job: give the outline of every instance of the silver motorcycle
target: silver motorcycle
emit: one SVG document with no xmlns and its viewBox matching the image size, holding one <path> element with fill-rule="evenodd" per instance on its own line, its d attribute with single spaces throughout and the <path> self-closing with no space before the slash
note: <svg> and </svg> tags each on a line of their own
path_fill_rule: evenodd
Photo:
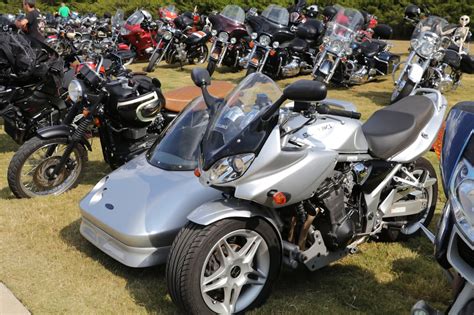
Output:
<svg viewBox="0 0 474 315">
<path fill-rule="evenodd" d="M 419 87 L 431 88 L 436 89 L 444 93 L 457 87 L 460 83 L 462 73 L 460 69 L 461 58 L 458 52 L 448 48 L 452 44 L 451 37 L 454 30 L 445 19 L 435 16 L 429 16 L 418 23 L 413 33 L 410 45 L 410 53 L 406 61 L 396 66 L 393 72 L 393 76 L 395 87 L 391 99 L 393 103 L 411 94 L 412 91 Z M 401 69 L 400 71 L 397 78 L 397 72 Z"/>
<path fill-rule="evenodd" d="M 359 121 L 360 115 L 352 104 L 325 99 L 327 91 L 325 85 L 317 81 L 302 80 L 290 85 L 282 92 L 270 78 L 260 73 L 255 73 L 247 77 L 221 102 L 206 91 L 211 79 L 204 69 L 193 69 L 193 81 L 202 89 L 209 115 L 209 123 L 200 145 L 200 156 L 195 174 L 202 185 L 220 190 L 223 197 L 201 205 L 188 215 L 188 221 L 175 238 L 168 258 L 166 274 L 171 299 L 187 313 L 196 314 L 212 313 L 227 314 L 244 312 L 260 305 L 267 299 L 283 264 L 295 269 L 300 265 L 314 271 L 355 252 L 359 245 L 372 238 L 396 240 L 413 236 L 431 221 L 438 194 L 436 173 L 429 161 L 422 157 L 431 147 L 441 126 L 447 105 L 446 99 L 436 90 L 418 89 L 416 94 L 378 111 L 363 124 Z"/>
</svg>

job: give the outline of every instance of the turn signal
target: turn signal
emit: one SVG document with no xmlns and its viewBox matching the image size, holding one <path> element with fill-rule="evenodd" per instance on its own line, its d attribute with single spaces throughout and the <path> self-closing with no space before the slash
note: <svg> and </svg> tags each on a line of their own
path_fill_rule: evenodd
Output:
<svg viewBox="0 0 474 315">
<path fill-rule="evenodd" d="M 94 120 L 94 124 L 96 127 L 100 127 L 101 123 L 99 118 L 97 117 L 95 117 Z"/>
<path fill-rule="evenodd" d="M 254 47 L 254 42 L 252 41 L 250 42 L 249 43 L 249 47 L 252 48 Z"/>
<path fill-rule="evenodd" d="M 200 172 L 199 168 L 195 168 L 194 173 L 194 174 L 196 177 L 200 177 L 201 176 L 201 172 Z"/>
<path fill-rule="evenodd" d="M 433 149 L 439 159 L 440 159 L 442 150 L 443 138 L 444 138 L 445 128 L 446 126 L 444 121 L 438 133 L 437 139 L 433 145 L 432 149 Z"/>
<path fill-rule="evenodd" d="M 85 118 L 86 117 L 90 114 L 90 111 L 86 108 L 84 108 L 82 114 Z"/>
<path fill-rule="evenodd" d="M 274 56 L 276 53 L 276 51 L 272 49 L 270 52 L 270 56 Z"/>
<path fill-rule="evenodd" d="M 282 205 L 286 204 L 287 200 L 286 195 L 282 192 L 276 192 L 272 197 L 275 204 Z"/>
</svg>

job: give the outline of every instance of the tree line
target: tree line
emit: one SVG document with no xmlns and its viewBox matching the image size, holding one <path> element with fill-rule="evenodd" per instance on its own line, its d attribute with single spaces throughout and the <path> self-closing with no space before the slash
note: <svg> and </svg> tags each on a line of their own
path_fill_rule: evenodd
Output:
<svg viewBox="0 0 474 315">
<path fill-rule="evenodd" d="M 395 38 L 409 38 L 414 27 L 403 21 L 405 7 L 410 4 L 415 4 L 428 9 L 430 13 L 446 18 L 451 23 L 458 23 L 459 17 L 463 15 L 468 15 L 474 18 L 474 0 L 372 0 L 306 0 L 308 5 L 315 4 L 319 5 L 321 9 L 325 6 L 335 4 L 364 10 L 378 17 L 380 23 L 389 24 L 394 30 Z M 37 0 L 39 9 L 44 12 L 55 12 L 58 8 L 59 4 L 63 1 L 73 10 L 81 13 L 92 12 L 101 15 L 107 12 L 113 14 L 117 8 L 123 9 L 128 14 L 132 13 L 136 8 L 147 8 L 155 17 L 159 7 L 172 3 L 176 5 L 181 12 L 193 10 L 196 5 L 199 11 L 206 13 L 219 10 L 229 3 L 239 5 L 245 8 L 255 7 L 262 11 L 268 4 L 277 4 L 287 7 L 292 4 L 292 0 L 178 0 L 171 1 L 163 0 L 78 0 L 70 1 L 66 0 Z M 21 7 L 21 0 L 3 0 L 0 4 L 0 13 L 16 13 Z"/>
</svg>

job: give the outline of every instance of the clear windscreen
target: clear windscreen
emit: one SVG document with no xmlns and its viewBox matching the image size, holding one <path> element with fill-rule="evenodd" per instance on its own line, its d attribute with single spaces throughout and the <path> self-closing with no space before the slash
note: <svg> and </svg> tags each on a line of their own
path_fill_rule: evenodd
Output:
<svg viewBox="0 0 474 315">
<path fill-rule="evenodd" d="M 412 35 L 412 39 L 417 39 L 423 37 L 426 33 L 430 33 L 439 37 L 443 37 L 443 32 L 449 28 L 449 23 L 445 19 L 435 16 L 429 16 L 419 22 L 414 31 Z"/>
<path fill-rule="evenodd" d="M 288 10 L 280 6 L 274 5 L 270 5 L 262 12 L 261 16 L 265 17 L 265 18 L 274 23 L 286 26 L 289 24 L 289 14 Z"/>
<path fill-rule="evenodd" d="M 119 27 L 123 25 L 124 23 L 124 11 L 119 9 L 119 10 L 116 11 L 115 15 L 111 18 L 111 22 L 112 26 L 117 27 Z"/>
<path fill-rule="evenodd" d="M 220 15 L 226 17 L 226 18 L 238 23 L 242 23 L 242 25 L 245 21 L 245 14 L 244 10 L 240 7 L 236 5 L 228 5 L 221 11 Z"/>
<path fill-rule="evenodd" d="M 329 23 L 327 27 L 326 36 L 334 36 L 347 38 L 351 38 L 355 33 L 361 29 L 364 23 L 364 19 L 362 15 L 358 10 L 349 8 L 345 8 L 340 6 L 334 6 L 338 11 L 337 13 Z"/>
<path fill-rule="evenodd" d="M 205 147 L 212 151 L 218 150 L 236 139 L 246 127 L 261 116 L 282 94 L 282 92 L 272 79 L 261 73 L 255 73 L 245 78 L 233 91 L 229 93 L 213 119 L 209 128 L 209 136 L 205 141 Z"/>
<path fill-rule="evenodd" d="M 132 25 L 137 25 L 142 23 L 145 17 L 141 11 L 142 10 L 136 10 L 127 20 L 127 24 Z"/>
<path fill-rule="evenodd" d="M 156 143 L 149 150 L 147 156 L 149 162 L 153 165 L 166 170 L 193 170 L 197 167 L 197 163 L 200 143 L 208 125 L 209 119 L 207 108 L 202 97 L 198 97 L 189 104 L 179 115 Z"/>
</svg>

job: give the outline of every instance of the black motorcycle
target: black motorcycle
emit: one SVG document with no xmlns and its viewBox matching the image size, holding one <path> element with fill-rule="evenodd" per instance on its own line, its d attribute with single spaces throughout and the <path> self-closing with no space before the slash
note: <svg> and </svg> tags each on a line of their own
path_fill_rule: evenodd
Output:
<svg viewBox="0 0 474 315">
<path fill-rule="evenodd" d="M 250 54 L 241 61 L 243 65 L 247 67 L 247 75 L 256 72 L 262 72 L 273 78 L 279 77 L 283 58 L 286 54 L 286 50 L 281 48 L 280 45 L 291 40 L 296 36 L 291 31 L 289 25 L 289 14 L 286 8 L 275 5 L 269 5 L 260 16 L 252 16 L 248 18 L 248 23 L 252 31 L 251 36 L 253 41 L 250 44 L 251 50 Z"/>
<path fill-rule="evenodd" d="M 87 159 L 87 150 L 91 151 L 92 147 L 88 139 L 91 135 L 91 127 L 96 126 L 100 137 L 104 159 L 112 168 L 116 168 L 135 157 L 149 148 L 162 130 L 167 119 L 161 115 L 165 100 L 161 92 L 159 80 L 140 75 L 129 74 L 114 80 L 103 79 L 99 72 L 101 61 L 95 70 L 85 64 L 80 70 L 75 80 L 71 81 L 68 90 L 70 99 L 73 103 L 68 118 L 76 117 L 72 123 L 48 127 L 38 130 L 36 136 L 23 144 L 15 154 L 8 168 L 8 183 L 13 193 L 19 198 L 27 198 L 45 195 L 60 194 L 76 186 Z"/>
<path fill-rule="evenodd" d="M 158 37 L 157 44 L 150 58 L 146 71 L 151 73 L 155 66 L 164 59 L 168 65 L 179 63 L 181 67 L 187 62 L 191 64 L 196 62 L 203 63 L 207 60 L 209 52 L 207 44 L 212 35 L 205 29 L 203 30 L 193 31 L 193 26 L 195 25 L 194 16 L 188 12 L 179 16 L 171 23 L 162 26 L 158 33 Z"/>
<path fill-rule="evenodd" d="M 22 35 L 5 32 L 0 34 L 0 115 L 3 119 L 5 132 L 17 143 L 21 144 L 33 136 L 37 130 L 43 127 L 58 124 L 65 115 L 68 107 L 62 94 L 63 74 L 63 61 L 54 50 L 45 45 L 38 42 L 39 48 L 34 50 Z"/>
</svg>

